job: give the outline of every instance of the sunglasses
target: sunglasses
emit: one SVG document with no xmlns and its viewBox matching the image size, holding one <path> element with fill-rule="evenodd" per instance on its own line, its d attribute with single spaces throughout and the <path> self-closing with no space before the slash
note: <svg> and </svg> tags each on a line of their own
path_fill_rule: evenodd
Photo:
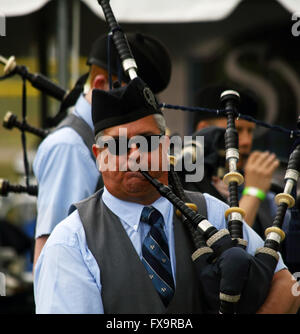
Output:
<svg viewBox="0 0 300 334">
<path fill-rule="evenodd" d="M 148 153 L 156 150 L 159 146 L 161 137 L 165 135 L 163 133 L 156 135 L 144 135 L 136 136 L 129 138 L 125 137 L 120 137 L 105 139 L 100 138 L 97 143 L 100 148 L 107 148 L 110 153 L 118 156 L 128 154 L 133 146 L 137 147 L 140 152 L 146 152 Z"/>
</svg>

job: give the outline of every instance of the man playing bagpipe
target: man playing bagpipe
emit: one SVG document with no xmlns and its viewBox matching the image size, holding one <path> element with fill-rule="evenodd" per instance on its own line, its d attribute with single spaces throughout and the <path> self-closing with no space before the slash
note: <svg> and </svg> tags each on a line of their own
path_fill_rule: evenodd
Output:
<svg viewBox="0 0 300 334">
<path fill-rule="evenodd" d="M 121 87 L 108 91 L 94 90 L 92 97 L 92 114 L 96 144 L 92 147 L 103 177 L 104 188 L 85 200 L 75 204 L 72 213 L 55 228 L 44 247 L 36 265 L 34 289 L 37 313 L 106 313 L 110 314 L 133 313 L 153 314 L 167 313 L 179 314 L 206 313 L 203 291 L 200 286 L 191 256 L 193 246 L 190 238 L 173 205 L 155 189 L 138 170 L 145 167 L 151 176 L 167 186 L 169 173 L 164 164 L 168 157 L 168 137 L 164 136 L 165 128 L 164 119 L 153 94 L 138 76 L 125 87 Z M 297 311 L 299 301 L 292 295 L 291 288 L 294 282 L 279 255 L 279 259 L 267 298 L 257 311 L 261 313 L 288 313 Z M 228 206 L 221 201 L 204 193 L 208 221 L 219 230 L 226 228 L 224 213 Z M 257 248 L 263 246 L 263 240 L 243 221 L 243 232 L 247 245 L 246 252 L 253 255 Z M 200 198 L 200 193 L 192 193 L 196 201 Z M 150 170 L 153 164 L 159 167 L 154 170 Z"/>
</svg>

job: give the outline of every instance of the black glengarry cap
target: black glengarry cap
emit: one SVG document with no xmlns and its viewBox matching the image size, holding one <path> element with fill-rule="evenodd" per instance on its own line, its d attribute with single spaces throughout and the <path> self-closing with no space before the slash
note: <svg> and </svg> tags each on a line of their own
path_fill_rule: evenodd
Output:
<svg viewBox="0 0 300 334">
<path fill-rule="evenodd" d="M 162 91 L 168 86 L 171 75 L 171 61 L 169 53 L 167 49 L 163 43 L 154 37 L 140 33 L 127 33 L 126 36 L 134 58 L 138 68 L 138 76 L 149 85 L 154 94 L 156 94 Z M 105 69 L 108 70 L 108 61 L 107 57 L 108 39 L 108 35 L 101 35 L 93 44 L 87 60 L 88 66 L 93 64 Z M 110 61 L 109 59 L 112 74 L 118 75 L 118 68 L 122 67 L 117 50 L 116 49 L 113 41 L 111 38 L 110 51 Z M 125 82 L 129 82 L 129 77 L 122 71 L 122 80 Z"/>
<path fill-rule="evenodd" d="M 107 91 L 96 89 L 92 90 L 92 118 L 94 126 L 94 132 L 95 136 L 101 131 L 108 128 L 135 121 L 146 116 L 156 114 L 162 114 L 158 106 L 156 98 L 148 86 L 138 77 L 130 81 L 128 85 Z"/>
</svg>

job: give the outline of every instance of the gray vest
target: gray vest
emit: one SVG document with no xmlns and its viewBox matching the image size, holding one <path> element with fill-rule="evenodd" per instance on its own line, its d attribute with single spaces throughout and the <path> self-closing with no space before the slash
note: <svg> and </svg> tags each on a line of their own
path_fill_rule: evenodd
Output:
<svg viewBox="0 0 300 334">
<path fill-rule="evenodd" d="M 176 264 L 176 287 L 174 297 L 166 309 L 148 276 L 147 272 L 119 219 L 104 203 L 101 198 L 102 189 L 88 198 L 76 204 L 84 229 L 88 246 L 99 266 L 101 274 L 102 298 L 105 313 L 110 314 L 153 314 L 170 313 L 189 314 L 202 312 L 201 293 L 195 269 L 190 256 L 194 251 L 188 234 L 181 221 L 174 215 L 174 229 Z M 205 200 L 202 194 L 194 193 L 199 200 L 200 195 Z"/>
</svg>

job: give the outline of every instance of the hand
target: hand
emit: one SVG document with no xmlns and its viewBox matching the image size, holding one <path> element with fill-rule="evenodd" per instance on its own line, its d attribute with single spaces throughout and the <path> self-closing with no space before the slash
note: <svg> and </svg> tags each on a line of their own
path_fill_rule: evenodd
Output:
<svg viewBox="0 0 300 334">
<path fill-rule="evenodd" d="M 245 175 L 245 187 L 255 187 L 260 189 L 264 191 L 264 192 L 268 192 L 271 184 L 272 177 L 274 172 L 279 166 L 279 161 L 274 153 L 254 151 L 254 152 L 250 154 L 244 169 Z"/>
</svg>

